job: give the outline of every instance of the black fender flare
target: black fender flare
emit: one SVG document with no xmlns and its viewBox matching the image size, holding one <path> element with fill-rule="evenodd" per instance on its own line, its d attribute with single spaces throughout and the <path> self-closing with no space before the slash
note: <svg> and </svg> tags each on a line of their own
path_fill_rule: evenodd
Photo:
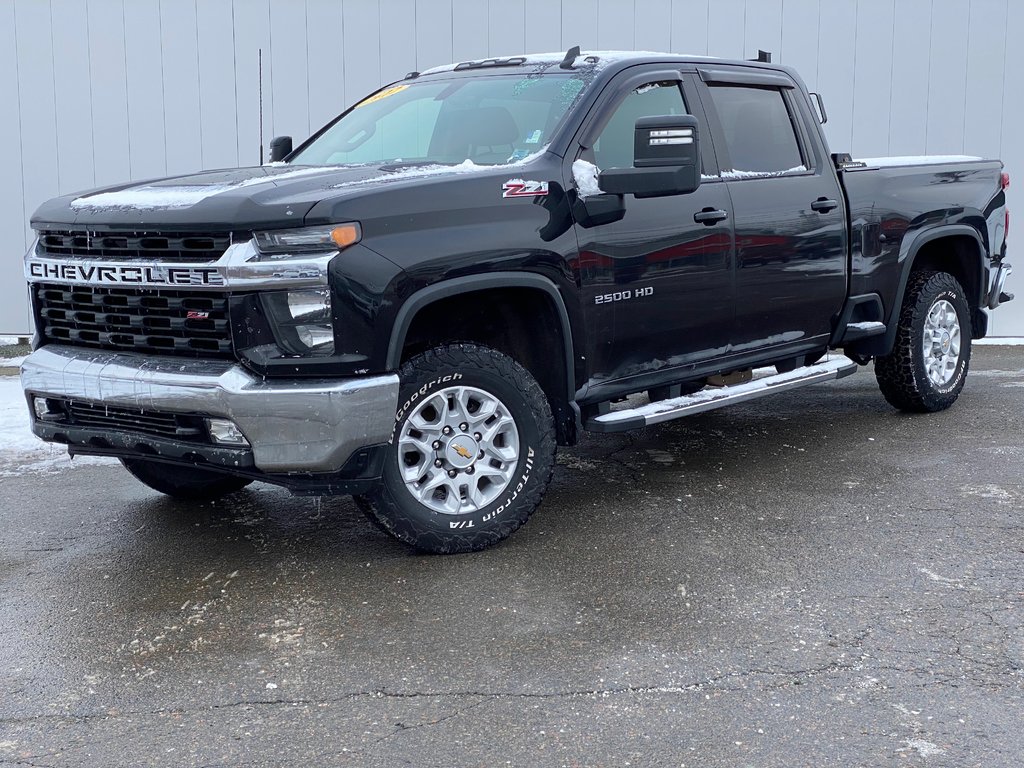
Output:
<svg viewBox="0 0 1024 768">
<path fill-rule="evenodd" d="M 386 363 L 388 370 L 397 370 L 401 364 L 401 356 L 406 337 L 414 319 L 420 310 L 439 300 L 482 290 L 498 288 L 525 288 L 539 290 L 547 294 L 552 301 L 559 319 L 563 342 L 567 401 L 575 408 L 575 374 L 574 341 L 568 312 L 562 295 L 555 283 L 545 276 L 530 272 L 495 272 L 484 274 L 462 276 L 443 280 L 425 287 L 412 294 L 399 308 L 394 322 L 387 352 Z"/>
<path fill-rule="evenodd" d="M 899 279 L 886 322 L 887 328 L 885 335 L 866 339 L 860 344 L 851 345 L 850 349 L 861 354 L 874 355 L 885 355 L 892 351 L 898 329 L 898 321 L 908 281 L 919 253 L 926 244 L 946 237 L 965 236 L 970 237 L 977 243 L 978 255 L 975 266 L 978 276 L 979 291 L 983 294 L 985 287 L 985 262 L 986 248 L 983 238 L 976 228 L 966 224 L 945 224 L 921 230 L 910 241 L 903 250 L 906 254 L 903 258 Z M 982 301 L 980 297 L 975 297 L 977 303 Z"/>
</svg>

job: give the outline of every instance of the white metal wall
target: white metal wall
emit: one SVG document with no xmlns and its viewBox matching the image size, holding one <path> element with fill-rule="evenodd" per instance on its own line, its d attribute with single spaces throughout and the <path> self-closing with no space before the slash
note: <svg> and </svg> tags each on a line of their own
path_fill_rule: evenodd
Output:
<svg viewBox="0 0 1024 768">
<path fill-rule="evenodd" d="M 377 85 L 433 65 L 491 55 L 583 48 L 656 50 L 748 58 L 759 48 L 773 51 L 777 61 L 798 67 L 811 89 L 824 93 L 831 118 L 826 129 L 833 148 L 863 156 L 935 153 L 1000 157 L 1024 185 L 1024 98 L 1024 3 L 1020 0 L 0 0 L 0 146 L 8 158 L 0 171 L 0 230 L 6 234 L 0 264 L 0 332 L 24 332 L 29 321 L 19 262 L 31 239 L 26 220 L 45 198 L 118 181 L 259 162 L 257 49 L 263 49 L 264 135 L 290 134 L 300 139 Z M 1024 298 L 995 313 L 994 333 L 1024 336 Z"/>
</svg>

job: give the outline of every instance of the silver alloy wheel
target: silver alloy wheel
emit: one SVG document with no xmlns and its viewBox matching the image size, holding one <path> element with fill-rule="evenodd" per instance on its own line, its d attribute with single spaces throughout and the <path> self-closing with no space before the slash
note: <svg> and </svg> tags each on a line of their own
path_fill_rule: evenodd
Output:
<svg viewBox="0 0 1024 768">
<path fill-rule="evenodd" d="M 458 386 L 438 391 L 427 398 L 416 407 L 402 426 L 398 441 L 399 470 L 407 489 L 417 501 L 435 511 L 446 514 L 463 514 L 479 510 L 496 500 L 513 478 L 520 452 L 518 428 L 507 407 L 495 396 L 479 388 Z"/>
<path fill-rule="evenodd" d="M 939 387 L 945 386 L 954 378 L 960 358 L 961 346 L 961 331 L 959 319 L 953 305 L 945 299 L 939 299 L 931 306 L 925 319 L 923 337 L 923 349 L 926 372 L 932 384 Z"/>
</svg>

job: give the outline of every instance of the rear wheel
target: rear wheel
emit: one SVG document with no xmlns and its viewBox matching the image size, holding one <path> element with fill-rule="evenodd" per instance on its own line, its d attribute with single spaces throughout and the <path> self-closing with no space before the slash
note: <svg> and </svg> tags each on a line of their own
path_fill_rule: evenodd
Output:
<svg viewBox="0 0 1024 768">
<path fill-rule="evenodd" d="M 876 360 L 875 371 L 880 390 L 890 404 L 906 412 L 935 412 L 949 408 L 958 398 L 963 388 L 969 366 L 971 350 L 971 325 L 970 310 L 964 290 L 952 275 L 942 272 L 921 271 L 911 275 L 900 314 L 896 340 L 892 353 Z"/>
<path fill-rule="evenodd" d="M 135 478 L 154 490 L 177 499 L 190 500 L 210 500 L 238 491 L 251 484 L 251 480 L 201 468 L 175 465 L 142 459 L 133 459 L 123 458 L 120 462 Z"/>
<path fill-rule="evenodd" d="M 383 530 L 422 550 L 443 554 L 475 551 L 497 543 L 523 525 L 541 501 L 553 472 L 555 447 L 554 422 L 546 396 L 530 373 L 514 360 L 496 350 L 472 344 L 450 344 L 430 350 L 409 360 L 401 369 L 400 405 L 380 487 L 355 501 Z"/>
</svg>

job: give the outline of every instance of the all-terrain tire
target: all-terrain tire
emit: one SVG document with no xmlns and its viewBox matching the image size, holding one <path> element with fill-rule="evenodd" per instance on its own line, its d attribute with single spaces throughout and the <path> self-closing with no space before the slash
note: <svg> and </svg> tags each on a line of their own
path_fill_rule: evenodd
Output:
<svg viewBox="0 0 1024 768">
<path fill-rule="evenodd" d="M 439 554 L 463 553 L 480 550 L 498 543 L 522 526 L 539 505 L 553 474 L 556 443 L 553 416 L 546 396 L 532 375 L 512 358 L 485 346 L 461 342 L 437 347 L 412 358 L 401 367 L 399 407 L 380 485 L 370 493 L 355 498 L 357 504 L 381 529 L 422 551 Z M 471 476 L 489 471 L 483 464 L 486 439 L 480 445 L 472 473 L 447 463 L 449 446 L 459 440 L 460 428 L 454 426 L 454 435 L 423 443 L 425 451 L 409 450 L 409 438 L 425 439 L 415 425 L 424 423 L 424 413 L 440 425 L 445 417 L 427 403 L 440 403 L 446 413 L 463 413 L 454 399 L 461 392 L 474 392 L 493 398 L 514 424 L 518 440 L 518 457 L 506 463 L 507 486 L 496 481 L 490 491 L 498 495 L 485 504 L 474 505 L 467 490 L 462 496 L 463 483 L 481 482 Z M 402 476 L 424 466 L 423 475 L 412 482 Z M 447 486 L 431 493 L 428 488 L 435 477 Z M 434 473 L 457 471 L 450 484 Z M 439 510 L 451 494 L 453 509 Z M 465 436 L 474 437 L 476 428 L 470 427 Z M 444 448 L 434 448 L 435 442 L 444 444 Z M 432 494 L 425 501 L 422 493 Z"/>
<path fill-rule="evenodd" d="M 184 500 L 212 500 L 238 491 L 249 485 L 252 480 L 197 467 L 181 466 L 142 459 L 123 458 L 120 462 L 135 478 L 154 490 L 174 498 Z"/>
<path fill-rule="evenodd" d="M 899 317 L 895 345 L 891 354 L 875 359 L 875 373 L 879 387 L 886 400 L 901 411 L 917 413 L 935 412 L 947 409 L 957 400 L 964 386 L 970 363 L 972 319 L 965 291 L 953 276 L 945 272 L 921 271 L 912 273 L 909 279 Z M 933 308 L 944 300 L 955 310 L 960 335 L 958 359 L 947 382 L 937 383 L 928 376 L 924 338 L 926 321 Z"/>
</svg>

